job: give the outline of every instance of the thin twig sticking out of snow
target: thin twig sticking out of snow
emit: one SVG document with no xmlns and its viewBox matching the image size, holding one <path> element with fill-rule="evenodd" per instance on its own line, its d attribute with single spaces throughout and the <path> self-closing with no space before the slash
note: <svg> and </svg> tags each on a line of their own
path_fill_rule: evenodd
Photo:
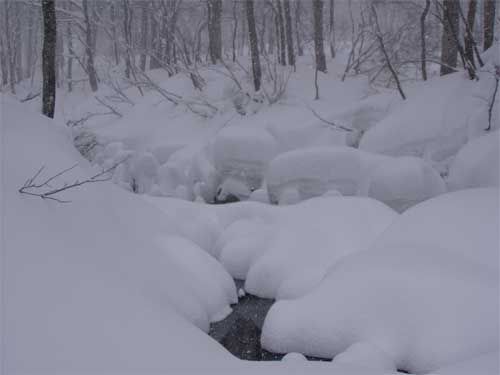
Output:
<svg viewBox="0 0 500 375">
<path fill-rule="evenodd" d="M 114 170 L 119 164 L 123 163 L 127 159 L 125 159 L 106 169 L 105 169 L 89 178 L 81 181 L 77 180 L 71 184 L 65 183 L 62 187 L 54 188 L 49 183 L 58 177 L 59 177 L 74 169 L 79 164 L 76 164 L 59 172 L 40 183 L 36 183 L 35 181 L 40 175 L 45 168 L 43 165 L 31 178 L 30 177 L 18 191 L 20 193 L 39 197 L 45 199 L 53 200 L 60 203 L 70 203 L 71 201 L 59 199 L 53 195 L 55 195 L 63 191 L 78 187 L 85 184 L 98 182 L 102 182 L 110 180 L 112 176 L 105 176 L 110 172 Z M 43 192 L 37 192 L 36 189 L 42 189 L 46 188 L 50 189 Z"/>
<path fill-rule="evenodd" d="M 338 129 L 338 130 L 342 130 L 348 132 L 353 132 L 354 130 L 350 128 L 337 124 L 331 121 L 329 121 L 320 116 L 314 109 L 308 106 L 308 108 L 313 114 L 313 115 L 321 121 L 325 123 Z"/>
<path fill-rule="evenodd" d="M 499 84 L 500 76 L 500 66 L 496 66 L 495 69 L 495 86 L 493 95 L 489 104 L 488 111 L 488 126 L 485 131 L 487 131 L 491 130 L 491 124 L 493 109 L 495 102 Z"/>
</svg>

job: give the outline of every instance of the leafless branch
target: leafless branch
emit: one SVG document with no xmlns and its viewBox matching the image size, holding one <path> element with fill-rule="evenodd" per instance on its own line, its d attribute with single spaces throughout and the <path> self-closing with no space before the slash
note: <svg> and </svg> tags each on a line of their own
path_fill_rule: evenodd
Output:
<svg viewBox="0 0 500 375">
<path fill-rule="evenodd" d="M 312 108 L 308 106 L 308 108 L 316 118 L 317 118 L 321 121 L 335 128 L 337 128 L 337 130 L 342 130 L 348 132 L 353 132 L 353 129 L 335 123 L 327 120 L 321 116 Z"/>
</svg>

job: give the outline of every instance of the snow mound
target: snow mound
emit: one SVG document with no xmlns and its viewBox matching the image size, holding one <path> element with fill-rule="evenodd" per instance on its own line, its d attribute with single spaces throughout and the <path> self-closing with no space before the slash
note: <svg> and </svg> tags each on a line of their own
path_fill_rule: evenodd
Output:
<svg viewBox="0 0 500 375">
<path fill-rule="evenodd" d="M 381 236 L 372 249 L 345 257 L 330 269 L 319 286 L 301 298 L 293 300 L 281 300 L 274 304 L 267 316 L 263 327 L 262 344 L 266 349 L 277 352 L 299 352 L 311 355 L 331 358 L 347 351 L 344 357 L 362 358 L 377 368 L 392 364 L 395 368 L 418 373 L 433 371 L 443 366 L 490 351 L 498 351 L 498 241 L 498 190 L 479 189 L 443 195 L 416 206 L 403 215 Z M 473 262 L 470 253 L 496 253 L 496 260 L 478 255 L 485 262 Z M 455 246 L 465 236 L 469 240 L 461 244 L 458 252 Z M 464 225 L 453 226 L 456 219 L 463 219 Z M 476 206 L 476 210 L 471 213 L 466 209 Z M 493 224 L 482 225 L 493 219 Z M 425 237 L 433 233 L 428 242 Z"/>
<path fill-rule="evenodd" d="M 385 203 L 394 209 L 400 212 L 420 202 L 438 195 L 444 193 L 446 190 L 445 182 L 437 172 L 428 164 L 419 158 L 413 157 L 401 157 L 397 158 L 391 158 L 380 164 L 371 172 L 368 193 L 369 196 Z"/>
<path fill-rule="evenodd" d="M 478 187 L 499 186 L 500 154 L 500 131 L 495 131 L 490 134 L 486 134 L 470 141 L 460 149 L 450 167 L 448 178 L 447 182 L 450 190 L 455 190 Z"/>
<path fill-rule="evenodd" d="M 329 267 L 348 254 L 367 249 L 379 234 L 387 228 L 398 214 L 375 200 L 358 197 L 331 197 L 312 199 L 293 206 L 275 208 L 276 212 L 270 240 L 266 239 L 265 251 L 261 251 L 258 258 L 252 257 L 248 273 L 246 276 L 245 291 L 261 297 L 281 299 L 286 298 L 294 298 L 304 294 L 319 284 Z M 253 243 L 256 248 L 263 248 L 262 241 L 255 238 L 245 243 Z M 229 252 L 227 256 L 237 255 Z"/>
<path fill-rule="evenodd" d="M 324 195 L 331 191 L 335 191 L 341 195 L 354 195 L 369 196 L 385 203 L 396 210 L 401 211 L 426 199 L 433 197 L 446 191 L 445 184 L 441 177 L 430 165 L 420 158 L 412 157 L 391 157 L 374 154 L 347 147 L 331 147 L 327 148 L 313 148 L 293 151 L 281 154 L 271 161 L 266 180 L 271 203 L 292 204 L 312 197 Z"/>
<path fill-rule="evenodd" d="M 247 198 L 253 190 L 260 188 L 265 171 L 269 162 L 275 155 L 277 147 L 276 143 L 272 135 L 264 129 L 249 129 L 245 127 L 230 127 L 221 131 L 216 137 L 214 143 L 214 165 L 219 177 L 221 185 L 228 179 L 237 180 L 247 188 L 242 197 Z M 230 193 L 239 198 L 243 190 L 233 182 L 230 186 L 226 186 L 226 189 L 236 187 L 235 191 L 227 191 L 226 194 Z"/>
<path fill-rule="evenodd" d="M 1 201 L 4 220 L 2 233 L 4 321 L 9 323 L 2 327 L 6 373 L 130 373 L 163 372 L 191 363 L 193 350 L 204 367 L 211 363 L 230 362 L 232 357 L 199 329 L 208 330 L 210 319 L 219 318 L 215 312 L 224 312 L 235 299 L 234 283 L 224 270 L 206 259 L 207 254 L 193 244 L 190 239 L 171 239 L 166 243 L 157 243 L 155 239 L 168 235 L 180 236 L 182 225 L 140 198 L 106 182 L 84 185 L 61 194 L 60 198 L 70 200 L 68 205 L 18 193 L 18 188 L 44 164 L 46 168 L 40 177 L 47 177 L 77 163 L 78 167 L 51 182 L 54 187 L 95 174 L 73 148 L 68 130 L 41 116 L 27 112 L 23 106 L 1 95 L 2 120 L 1 129 L 4 138 Z"/>
</svg>

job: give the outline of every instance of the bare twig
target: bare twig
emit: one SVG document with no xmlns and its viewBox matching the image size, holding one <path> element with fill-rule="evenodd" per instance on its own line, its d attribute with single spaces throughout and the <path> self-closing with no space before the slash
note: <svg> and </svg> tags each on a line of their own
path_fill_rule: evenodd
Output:
<svg viewBox="0 0 500 375">
<path fill-rule="evenodd" d="M 495 80 L 495 85 L 494 92 L 488 107 L 488 127 L 484 130 L 489 131 L 490 131 L 492 126 L 492 119 L 493 109 L 495 102 L 499 84 L 500 76 L 500 67 L 496 67 Z"/>
<path fill-rule="evenodd" d="M 325 123 L 336 128 L 338 129 L 336 130 L 342 130 L 348 132 L 353 132 L 354 130 L 350 128 L 346 127 L 342 125 L 337 124 L 331 121 L 329 121 L 322 117 L 312 108 L 308 106 L 308 108 L 316 118 Z"/>
<path fill-rule="evenodd" d="M 43 165 L 32 177 L 30 177 L 18 191 L 20 193 L 38 197 L 45 199 L 53 200 L 59 203 L 70 203 L 70 201 L 57 198 L 55 195 L 64 191 L 84 185 L 89 183 L 102 182 L 110 180 L 112 176 L 105 176 L 110 172 L 114 170 L 119 164 L 123 163 L 127 159 L 125 159 L 107 168 L 89 178 L 81 181 L 77 180 L 70 184 L 66 183 L 60 187 L 54 188 L 49 184 L 57 178 L 76 168 L 78 164 L 72 166 L 63 170 L 41 182 L 37 183 L 35 181 L 41 174 L 45 168 Z M 41 189 L 45 189 L 45 191 L 38 191 Z"/>
</svg>

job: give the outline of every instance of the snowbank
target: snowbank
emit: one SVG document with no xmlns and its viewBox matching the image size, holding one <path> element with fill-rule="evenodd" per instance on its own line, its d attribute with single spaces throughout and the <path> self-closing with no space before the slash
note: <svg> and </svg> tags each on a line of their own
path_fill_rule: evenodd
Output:
<svg viewBox="0 0 500 375">
<path fill-rule="evenodd" d="M 2 132 L 4 136 L 2 201 L 4 221 L 2 230 L 4 323 L 3 330 L 4 369 L 9 373 L 104 372 L 158 372 L 186 365 L 195 351 L 199 365 L 231 361 L 231 355 L 192 324 L 207 331 L 210 319 L 219 318 L 237 298 L 232 280 L 218 264 L 207 262 L 207 254 L 187 238 L 179 239 L 164 237 L 180 233 L 180 224 L 168 218 L 151 205 L 109 183 L 88 184 L 61 194 L 61 198 L 71 200 L 67 205 L 18 193 L 17 189 L 44 164 L 45 168 L 39 178 L 45 178 L 78 162 L 80 166 L 52 182 L 53 186 L 84 178 L 92 173 L 73 147 L 67 130 L 38 115 L 27 113 L 21 105 L 2 96 Z"/>
<path fill-rule="evenodd" d="M 333 357 L 348 350 L 342 357 L 359 358 L 374 362 L 377 369 L 392 364 L 396 368 L 412 372 L 432 371 L 442 366 L 489 351 L 498 350 L 498 241 L 498 190 L 486 190 L 475 190 L 443 195 L 421 204 L 403 214 L 379 239 L 371 250 L 348 256 L 331 268 L 319 286 L 300 299 L 278 301 L 271 309 L 264 323 L 262 343 L 266 349 L 278 352 L 296 352 L 325 357 Z M 469 240 L 461 244 L 459 249 L 454 248 L 466 236 Z M 467 209 L 477 207 L 472 213 Z M 470 261 L 477 258 L 483 261 Z"/>
<path fill-rule="evenodd" d="M 465 146 L 460 149 L 450 167 L 448 178 L 447 182 L 450 190 L 454 190 L 478 187 L 499 186 L 500 154 L 500 144 L 499 131 L 495 131 L 490 134 L 485 134 L 468 142 Z"/>
</svg>

